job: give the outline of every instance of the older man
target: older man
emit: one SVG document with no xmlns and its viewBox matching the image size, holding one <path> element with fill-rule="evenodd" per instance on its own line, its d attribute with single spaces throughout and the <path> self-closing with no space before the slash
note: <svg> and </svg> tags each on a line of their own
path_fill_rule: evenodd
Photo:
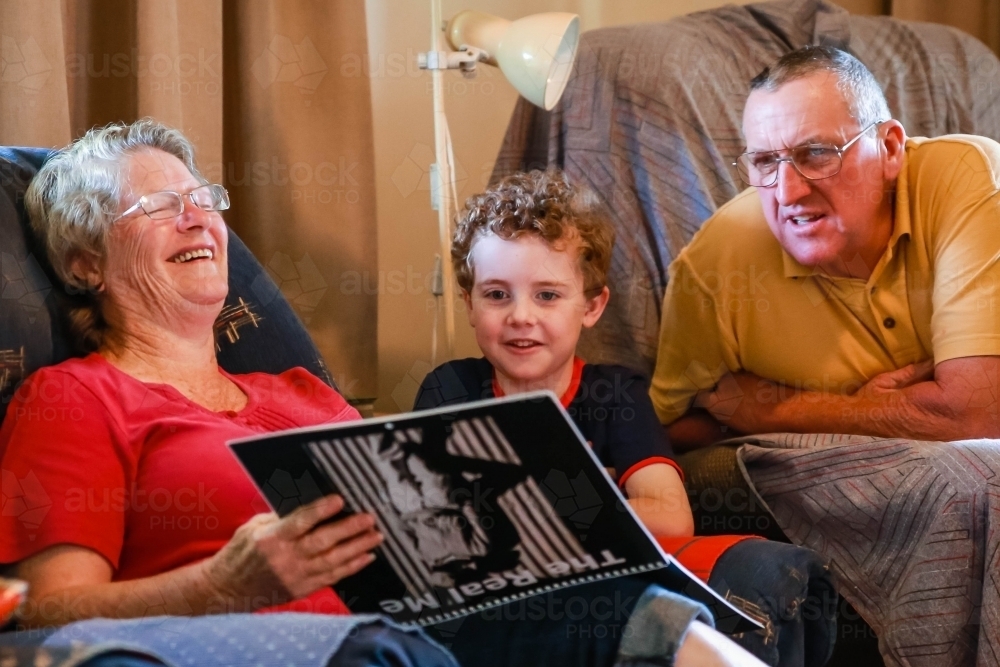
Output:
<svg viewBox="0 0 1000 667">
<path fill-rule="evenodd" d="M 1000 193 L 1000 144 L 980 137 L 907 138 L 900 122 L 891 119 L 885 99 L 872 74 L 850 54 L 827 47 L 808 47 L 786 55 L 753 80 L 743 116 L 747 150 L 735 163 L 749 189 L 718 210 L 671 265 L 657 363 L 650 393 L 660 417 L 679 448 L 699 446 L 733 434 L 775 432 L 851 433 L 939 440 L 1000 436 L 997 389 L 1000 370 Z"/>
</svg>

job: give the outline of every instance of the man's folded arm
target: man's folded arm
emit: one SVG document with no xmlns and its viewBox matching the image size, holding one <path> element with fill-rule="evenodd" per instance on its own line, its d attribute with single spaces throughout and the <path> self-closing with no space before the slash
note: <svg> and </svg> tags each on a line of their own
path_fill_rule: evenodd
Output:
<svg viewBox="0 0 1000 667">
<path fill-rule="evenodd" d="M 997 413 L 1000 382 L 1000 356 L 976 356 L 948 360 L 934 366 L 926 362 L 876 376 L 852 395 L 802 391 L 775 391 L 775 382 L 749 374 L 728 375 L 711 393 L 703 395 L 698 401 L 718 420 L 746 433 L 785 432 L 816 433 L 845 433 L 944 441 L 977 438 L 1000 438 L 1000 417 Z"/>
<path fill-rule="evenodd" d="M 683 254 L 670 265 L 670 277 L 664 300 L 656 368 L 651 380 L 650 395 L 659 420 L 663 424 L 670 442 L 677 452 L 685 452 L 738 434 L 717 421 L 705 410 L 691 410 L 691 404 L 699 392 L 712 387 L 737 364 L 734 341 L 722 332 L 727 328 L 722 321 L 716 300 L 717 293 L 707 288 L 687 261 Z"/>
</svg>

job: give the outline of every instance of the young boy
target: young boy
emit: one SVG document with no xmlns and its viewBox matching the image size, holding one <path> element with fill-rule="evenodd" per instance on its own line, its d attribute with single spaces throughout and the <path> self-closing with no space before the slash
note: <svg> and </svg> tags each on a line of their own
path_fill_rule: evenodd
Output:
<svg viewBox="0 0 1000 667">
<path fill-rule="evenodd" d="M 468 199 L 454 236 L 452 258 L 477 342 L 485 357 L 447 362 L 428 374 L 419 390 L 414 408 L 418 410 L 542 389 L 554 391 L 604 466 L 612 469 L 632 508 L 655 536 L 692 536 L 693 520 L 678 465 L 648 396 L 648 380 L 639 373 L 620 366 L 585 363 L 574 354 L 582 329 L 595 326 L 611 297 L 606 280 L 615 233 L 601 213 L 594 194 L 574 188 L 560 171 L 535 172 L 510 176 L 485 192 Z"/>
</svg>

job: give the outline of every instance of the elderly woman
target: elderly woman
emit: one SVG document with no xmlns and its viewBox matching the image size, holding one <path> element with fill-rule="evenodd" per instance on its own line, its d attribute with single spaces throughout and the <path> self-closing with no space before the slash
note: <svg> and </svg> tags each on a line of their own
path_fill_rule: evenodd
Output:
<svg viewBox="0 0 1000 667">
<path fill-rule="evenodd" d="M 272 513 L 224 444 L 229 439 L 288 428 L 358 419 L 359 415 L 338 393 L 300 368 L 277 375 L 231 375 L 218 367 L 213 326 L 227 294 L 227 229 L 220 214 L 230 203 L 224 187 L 206 183 L 195 166 L 191 145 L 179 132 L 147 120 L 92 131 L 47 162 L 29 188 L 26 206 L 58 276 L 83 302 L 70 313 L 70 325 L 92 353 L 34 373 L 18 390 L 0 434 L 1 468 L 27 488 L 26 505 L 48 511 L 0 518 L 0 559 L 30 584 L 30 600 L 20 619 L 27 625 L 56 625 L 96 616 L 124 618 L 154 613 L 188 615 L 255 610 L 289 603 L 304 611 L 347 612 L 329 586 L 365 567 L 382 539 L 368 514 L 330 521 L 344 507 L 341 497 L 329 496 L 280 519 Z M 522 619 L 499 623 L 473 616 L 462 635 L 476 638 L 455 651 L 462 663 L 498 664 L 503 656 L 590 662 L 599 650 L 609 665 L 619 648 L 616 640 L 599 645 L 567 635 L 565 627 Z M 700 610 L 668 597 L 647 595 L 647 584 L 631 578 L 604 584 L 597 592 L 633 591 L 633 601 L 644 595 L 643 617 L 656 628 L 664 608 L 677 615 L 657 650 L 683 664 L 760 664 L 695 618 Z"/>
<path fill-rule="evenodd" d="M 22 621 L 31 624 L 59 624 L 85 617 L 145 614 L 151 608 L 167 614 L 200 614 L 218 610 L 244 611 L 283 603 L 320 591 L 303 609 L 333 611 L 343 608 L 328 586 L 364 567 L 381 539 L 370 516 L 360 515 L 314 528 L 341 510 L 342 500 L 332 496 L 282 521 L 267 513 L 259 494 L 224 446 L 227 439 L 292 427 L 357 419 L 359 414 L 323 382 L 298 368 L 279 375 L 229 375 L 216 364 L 214 324 L 227 294 L 227 229 L 220 214 L 230 203 L 224 187 L 206 183 L 195 166 L 192 147 L 181 134 L 148 120 L 129 126 L 112 126 L 92 132 L 50 160 L 30 185 L 26 202 L 35 232 L 45 243 L 52 266 L 66 285 L 82 294 L 83 304 L 70 313 L 70 325 L 93 353 L 35 373 L 19 390 L 0 434 L 4 472 L 33 482 L 52 504 L 37 524 L 3 516 L 0 562 L 17 562 L 17 574 L 31 583 L 31 602 Z"/>
</svg>

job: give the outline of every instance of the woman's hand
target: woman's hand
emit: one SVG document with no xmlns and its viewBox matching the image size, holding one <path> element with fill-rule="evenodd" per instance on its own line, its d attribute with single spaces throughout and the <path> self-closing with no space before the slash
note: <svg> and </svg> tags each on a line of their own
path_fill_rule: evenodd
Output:
<svg viewBox="0 0 1000 667">
<path fill-rule="evenodd" d="M 301 507 L 281 520 L 273 513 L 257 515 L 237 529 L 230 541 L 216 554 L 205 562 L 205 573 L 214 596 L 225 606 L 219 611 L 252 611 L 259 608 L 283 603 L 306 596 L 357 572 L 374 560 L 371 550 L 380 544 L 384 537 L 374 529 L 375 521 L 370 514 L 358 514 L 328 524 L 318 525 L 343 510 L 344 502 L 340 496 L 332 495 Z"/>
<path fill-rule="evenodd" d="M 64 544 L 51 546 L 16 564 L 15 575 L 29 583 L 29 601 L 17 616 L 20 622 L 29 627 L 52 626 L 94 617 L 133 618 L 154 614 L 187 615 L 241 611 L 250 611 L 302 597 L 358 571 L 374 559 L 370 551 L 383 541 L 370 515 L 360 514 L 328 524 L 318 525 L 343 509 L 343 499 L 332 495 L 302 507 L 282 520 L 271 514 L 258 515 L 244 524 L 218 553 L 204 561 L 140 579 L 112 582 L 114 568 L 104 556 L 89 548 Z"/>
</svg>

